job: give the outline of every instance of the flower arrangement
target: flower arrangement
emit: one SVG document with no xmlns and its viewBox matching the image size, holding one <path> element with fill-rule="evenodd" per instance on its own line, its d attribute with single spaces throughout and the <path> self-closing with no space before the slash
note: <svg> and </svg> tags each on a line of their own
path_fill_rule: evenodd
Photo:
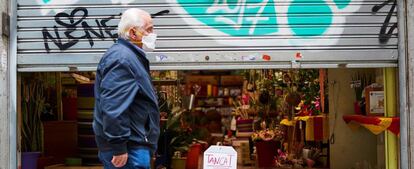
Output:
<svg viewBox="0 0 414 169">
<path fill-rule="evenodd" d="M 297 158 L 291 158 L 290 154 L 279 149 L 277 150 L 277 154 L 274 159 L 276 168 L 277 167 L 286 168 L 302 168 L 306 167 L 311 168 L 317 164 L 321 155 L 321 150 L 317 148 L 313 147 L 309 149 L 308 149 L 303 149 L 304 152 L 306 150 L 306 156 L 301 157 Z"/>
<path fill-rule="evenodd" d="M 300 116 L 310 116 L 320 114 L 321 110 L 320 102 L 320 98 L 319 97 L 315 97 L 314 100 L 311 100 L 310 103 L 306 104 L 305 101 L 306 100 L 301 100 L 301 101 L 297 107 L 295 109 L 299 112 L 295 115 Z"/>
<path fill-rule="evenodd" d="M 264 129 L 266 130 L 262 130 L 256 131 L 256 132 L 252 134 L 252 137 L 251 135 L 253 141 L 269 141 L 274 139 L 275 135 L 274 131 L 269 129 Z"/>
<path fill-rule="evenodd" d="M 299 110 L 298 115 L 317 115 L 321 113 L 321 93 L 319 78 L 319 70 L 300 70 L 298 73 L 298 81 L 302 82 L 303 83 L 298 83 L 298 90 L 300 94 L 301 92 L 301 101 L 298 106 L 297 104 L 296 110 Z"/>
<path fill-rule="evenodd" d="M 235 108 L 233 108 L 232 115 L 241 119 L 249 119 L 249 114 L 254 114 L 254 110 L 248 105 L 243 105 L 239 102 L 234 104 Z"/>
<path fill-rule="evenodd" d="M 273 129 L 269 129 L 257 130 L 253 133 L 251 137 L 253 142 L 262 141 L 272 141 L 270 140 L 280 141 L 284 139 L 284 137 L 285 133 L 283 128 L 278 126 Z"/>
<path fill-rule="evenodd" d="M 291 159 L 289 158 L 289 154 L 284 152 L 280 149 L 278 149 L 277 156 L 275 158 L 275 165 L 276 167 L 287 168 L 303 168 L 304 162 L 304 160 L 302 159 Z"/>
<path fill-rule="evenodd" d="M 324 108 L 326 91 L 324 83 L 319 83 L 325 81 L 325 72 L 322 70 L 307 70 L 299 69 L 297 70 L 252 70 L 246 71 L 246 80 L 244 86 L 242 99 L 242 104 L 239 104 L 234 114 L 240 117 L 252 116 L 249 110 L 253 110 L 254 114 L 254 132 L 251 137 L 252 141 L 257 143 L 263 141 L 261 144 L 266 141 L 276 141 L 285 146 L 278 150 L 277 154 L 274 158 L 276 166 L 277 167 L 303 168 L 303 166 L 312 166 L 317 162 L 321 152 L 312 149 L 312 154 L 305 158 L 301 156 L 304 146 L 300 140 L 288 139 L 295 135 L 295 130 L 289 130 L 290 133 L 286 134 L 289 131 L 279 126 L 281 120 L 285 118 L 292 119 L 296 116 L 312 116 L 321 114 Z M 284 137 L 289 135 L 291 137 Z"/>
</svg>

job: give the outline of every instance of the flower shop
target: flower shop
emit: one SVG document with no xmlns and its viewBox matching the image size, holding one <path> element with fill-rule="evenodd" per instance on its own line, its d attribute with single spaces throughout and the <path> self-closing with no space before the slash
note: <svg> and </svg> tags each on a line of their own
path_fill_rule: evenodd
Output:
<svg viewBox="0 0 414 169">
<path fill-rule="evenodd" d="M 107 49 L 117 41 L 117 26 L 123 12 L 129 8 L 140 8 L 150 13 L 153 18 L 154 33 L 158 34 L 155 52 L 147 52 L 146 57 L 150 64 L 154 88 L 157 92 L 160 111 L 160 134 L 157 151 L 152 160 L 153 169 L 194 169 L 203 168 L 203 154 L 214 145 L 227 146 L 236 152 L 238 169 L 268 168 L 275 169 L 311 168 L 316 169 L 399 169 L 399 150 L 406 151 L 406 139 L 400 149 L 399 102 L 404 103 L 408 100 L 402 93 L 409 87 L 405 85 L 406 68 L 406 40 L 398 37 L 405 32 L 405 1 L 313 0 L 272 1 L 267 0 L 75 0 L 19 0 L 10 2 L 10 18 L 4 15 L 4 21 L 10 20 L 10 37 L 10 54 L 5 63 L 10 70 L 10 148 L 10 168 L 35 169 L 102 169 L 92 127 L 95 97 L 93 86 L 98 64 Z M 407 131 L 407 123 L 403 122 L 403 131 Z M 407 132 L 401 132 L 404 140 Z"/>
<path fill-rule="evenodd" d="M 152 161 L 154 168 L 192 169 L 203 168 L 203 153 L 212 145 L 220 144 L 234 148 L 237 153 L 237 166 L 242 169 L 261 168 L 284 169 L 299 168 L 370 169 L 382 169 L 391 162 L 389 154 L 396 153 L 398 149 L 399 121 L 398 115 L 385 113 L 393 110 L 389 103 L 395 101 L 395 79 L 390 78 L 393 72 L 387 69 L 269 69 L 255 70 L 163 71 L 152 71 L 153 84 L 158 94 L 160 110 L 160 122 L 161 134 L 159 139 L 158 150 Z M 21 109 L 20 107 L 22 165 L 29 161 L 37 161 L 37 168 L 55 169 L 76 166 L 101 167 L 97 155 L 97 151 L 91 124 L 92 120 L 94 99 L 93 92 L 94 72 L 78 72 L 62 73 L 22 73 L 20 77 Z M 26 159 L 34 156 L 35 160 Z"/>
</svg>

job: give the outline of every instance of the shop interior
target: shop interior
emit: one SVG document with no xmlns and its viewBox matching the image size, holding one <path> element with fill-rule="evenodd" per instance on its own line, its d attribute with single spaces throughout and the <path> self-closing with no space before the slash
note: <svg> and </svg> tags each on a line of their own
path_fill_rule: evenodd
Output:
<svg viewBox="0 0 414 169">
<path fill-rule="evenodd" d="M 399 117 L 397 107 L 398 89 L 396 68 L 347 69 L 278 69 L 256 70 L 209 70 L 175 71 L 152 71 L 153 84 L 158 96 L 160 111 L 160 123 L 161 133 L 157 152 L 152 161 L 153 168 L 194 169 L 203 168 L 203 153 L 212 145 L 230 146 L 237 151 L 237 165 L 239 169 L 264 168 L 286 169 L 290 168 L 351 169 L 385 169 L 387 165 L 398 165 L 398 154 Z M 102 168 L 97 157 L 97 150 L 92 129 L 94 98 L 93 87 L 95 72 L 37 72 L 35 73 L 20 73 L 18 77 L 18 109 L 19 151 L 21 155 L 19 162 L 24 169 Z"/>
</svg>

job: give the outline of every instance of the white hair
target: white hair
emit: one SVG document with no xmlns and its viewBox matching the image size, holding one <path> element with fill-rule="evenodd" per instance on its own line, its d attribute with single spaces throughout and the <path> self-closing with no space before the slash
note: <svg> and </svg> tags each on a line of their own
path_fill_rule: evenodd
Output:
<svg viewBox="0 0 414 169">
<path fill-rule="evenodd" d="M 129 39 L 129 29 L 134 27 L 138 27 L 141 28 L 144 26 L 145 22 L 144 17 L 150 17 L 150 14 L 147 12 L 143 10 L 136 8 L 129 8 L 131 9 L 127 9 L 122 15 L 120 21 L 118 25 L 118 36 L 125 39 Z"/>
</svg>

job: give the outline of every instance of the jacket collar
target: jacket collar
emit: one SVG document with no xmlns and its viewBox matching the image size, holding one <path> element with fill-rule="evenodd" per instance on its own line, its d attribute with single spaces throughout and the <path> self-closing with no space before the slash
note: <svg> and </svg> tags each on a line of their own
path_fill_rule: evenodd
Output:
<svg viewBox="0 0 414 169">
<path fill-rule="evenodd" d="M 118 38 L 118 43 L 119 43 L 126 46 L 136 53 L 138 55 L 139 55 L 144 58 L 147 59 L 146 56 L 145 52 L 142 50 L 144 49 L 142 49 L 137 46 L 133 44 L 129 41 L 125 39 L 121 38 Z"/>
<path fill-rule="evenodd" d="M 146 55 L 144 51 L 140 48 L 137 46 L 133 44 L 129 41 L 125 39 L 121 38 L 118 38 L 118 43 L 127 47 L 134 52 L 137 56 L 138 60 L 140 60 L 143 65 L 144 65 L 147 70 L 148 72 L 149 70 L 149 61 L 146 57 Z"/>
</svg>

